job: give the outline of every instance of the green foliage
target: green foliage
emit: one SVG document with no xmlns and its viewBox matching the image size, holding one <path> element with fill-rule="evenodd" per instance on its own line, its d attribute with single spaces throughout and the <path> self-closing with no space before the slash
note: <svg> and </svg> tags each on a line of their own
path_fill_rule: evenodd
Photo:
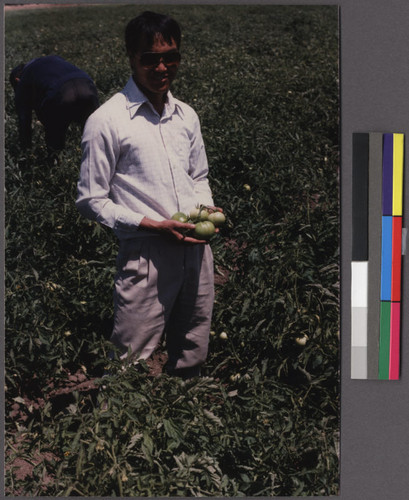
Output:
<svg viewBox="0 0 409 500">
<path fill-rule="evenodd" d="M 108 362 L 110 325 L 112 318 L 112 289 L 117 243 L 110 231 L 81 217 L 75 209 L 76 186 L 81 158 L 79 129 L 70 129 L 66 149 L 54 159 L 47 158 L 41 124 L 34 123 L 34 146 L 25 152 L 19 148 L 12 90 L 6 82 L 6 223 L 6 400 L 7 460 L 53 455 L 34 467 L 31 478 L 18 479 L 12 468 L 7 471 L 7 487 L 10 494 L 65 496 L 227 496 L 332 495 L 338 492 L 339 361 L 338 50 L 336 6 L 196 6 L 169 5 L 155 9 L 172 15 L 182 23 L 182 63 L 172 93 L 193 106 L 200 116 L 210 167 L 210 181 L 216 204 L 225 210 L 228 222 L 213 241 L 217 282 L 210 351 L 203 378 L 184 381 L 163 375 L 153 378 L 132 368 L 121 370 L 116 361 Z M 85 69 L 96 82 L 102 102 L 122 87 L 130 74 L 122 40 L 125 23 L 146 8 L 142 5 L 77 7 L 6 13 L 6 76 L 16 64 L 34 57 L 56 53 Z M 85 372 L 89 380 L 103 380 L 105 390 L 74 393 L 59 404 L 51 397 L 52 388 L 65 386 L 71 373 Z M 18 403 L 25 419 L 17 421 L 11 409 Z M 299 346 L 294 339 L 307 335 L 306 346 Z M 111 375 L 100 379 L 108 365 Z"/>
</svg>

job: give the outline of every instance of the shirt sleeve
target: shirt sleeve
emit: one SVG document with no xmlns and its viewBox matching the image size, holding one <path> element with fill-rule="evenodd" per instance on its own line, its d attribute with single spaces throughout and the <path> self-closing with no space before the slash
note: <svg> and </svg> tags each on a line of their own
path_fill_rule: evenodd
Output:
<svg viewBox="0 0 409 500">
<path fill-rule="evenodd" d="M 193 128 L 192 143 L 190 157 L 190 175 L 194 183 L 194 188 L 197 204 L 200 204 L 208 206 L 213 206 L 214 204 L 208 178 L 208 162 L 203 139 L 201 131 L 199 119 L 195 112 L 195 116 Z"/>
<path fill-rule="evenodd" d="M 128 232 L 133 232 L 137 230 L 144 215 L 127 208 L 116 203 L 110 198 L 110 191 L 111 181 L 115 173 L 120 151 L 120 145 L 115 127 L 111 120 L 105 115 L 101 116 L 98 111 L 89 117 L 84 130 L 82 141 L 82 157 L 79 180 L 77 186 L 77 194 L 76 207 L 83 216 L 96 221 L 113 229 Z"/>
</svg>

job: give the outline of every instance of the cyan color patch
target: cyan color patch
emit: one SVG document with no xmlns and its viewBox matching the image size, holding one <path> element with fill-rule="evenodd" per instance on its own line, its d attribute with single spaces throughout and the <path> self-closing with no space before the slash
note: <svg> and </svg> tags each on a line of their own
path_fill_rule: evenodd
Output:
<svg viewBox="0 0 409 500">
<path fill-rule="evenodd" d="M 391 301 L 391 284 L 392 262 L 392 216 L 382 216 L 382 233 L 381 256 L 381 295 L 380 300 L 385 301 Z"/>
</svg>

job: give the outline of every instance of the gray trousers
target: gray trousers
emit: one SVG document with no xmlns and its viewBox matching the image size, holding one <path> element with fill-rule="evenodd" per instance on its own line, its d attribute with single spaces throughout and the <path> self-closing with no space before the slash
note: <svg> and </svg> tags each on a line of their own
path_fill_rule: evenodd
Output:
<svg viewBox="0 0 409 500">
<path fill-rule="evenodd" d="M 152 236 L 121 241 L 117 261 L 117 273 L 115 277 L 114 300 L 114 325 L 111 340 L 121 351 L 124 359 L 130 349 L 134 360 L 148 358 L 157 347 L 163 335 L 165 335 L 168 358 L 166 369 L 168 373 L 184 376 L 195 376 L 200 374 L 200 367 L 206 360 L 214 298 L 214 275 L 212 250 L 208 244 L 185 244 L 159 236 Z"/>
</svg>

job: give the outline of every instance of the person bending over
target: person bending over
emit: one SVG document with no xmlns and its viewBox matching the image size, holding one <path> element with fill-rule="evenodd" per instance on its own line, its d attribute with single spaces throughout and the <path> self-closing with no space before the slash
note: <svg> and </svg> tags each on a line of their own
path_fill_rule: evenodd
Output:
<svg viewBox="0 0 409 500">
<path fill-rule="evenodd" d="M 58 56 L 53 55 L 33 59 L 27 63 L 16 66 L 10 74 L 10 81 L 15 93 L 15 104 L 17 112 L 20 143 L 23 147 L 30 147 L 32 143 L 32 110 L 44 127 L 45 133 L 45 141 L 48 149 L 58 151 L 64 149 L 66 133 L 70 124 L 74 122 L 79 124 L 83 128 L 88 117 L 99 105 L 98 94 L 94 83 L 90 77 L 82 70 Z"/>
</svg>

